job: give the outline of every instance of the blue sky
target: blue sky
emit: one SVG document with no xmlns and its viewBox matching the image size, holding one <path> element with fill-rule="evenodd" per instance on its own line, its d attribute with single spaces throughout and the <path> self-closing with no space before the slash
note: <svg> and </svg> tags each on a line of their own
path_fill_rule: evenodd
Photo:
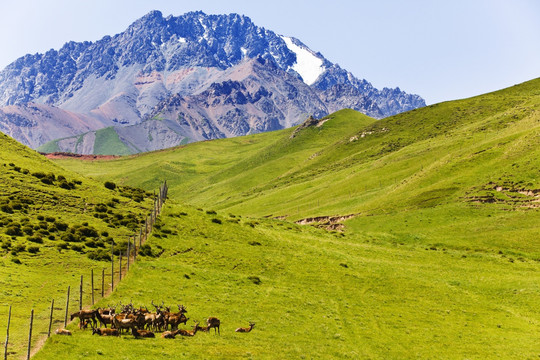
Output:
<svg viewBox="0 0 540 360">
<path fill-rule="evenodd" d="M 378 88 L 399 86 L 404 91 L 421 95 L 430 103 L 467 97 L 499 89 L 540 76 L 540 0 L 467 0 L 441 1 L 413 0 L 404 1 L 392 0 L 371 1 L 355 0 L 286 0 L 261 1 L 231 0 L 91 0 L 2 0 L 0 4 L 0 69 L 27 53 L 44 52 L 51 48 L 58 49 L 67 41 L 97 40 L 104 36 L 121 32 L 132 22 L 154 9 L 177 16 L 189 11 L 202 10 L 208 14 L 239 13 L 250 17 L 256 24 L 283 35 L 296 37 L 331 61 L 339 64 L 359 78 L 365 78 Z"/>
</svg>

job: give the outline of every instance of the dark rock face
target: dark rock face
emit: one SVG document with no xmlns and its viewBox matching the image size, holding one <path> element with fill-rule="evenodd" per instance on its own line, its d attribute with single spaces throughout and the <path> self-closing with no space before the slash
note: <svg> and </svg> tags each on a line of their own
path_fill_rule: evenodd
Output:
<svg viewBox="0 0 540 360">
<path fill-rule="evenodd" d="M 243 135 L 249 133 L 273 130 L 298 124 L 310 115 L 321 116 L 344 107 L 349 107 L 379 118 L 426 105 L 419 96 L 407 94 L 398 88 L 378 90 L 365 80 L 360 80 L 295 39 L 283 37 L 256 25 L 247 17 L 236 14 L 224 15 L 207 15 L 201 12 L 193 12 L 177 17 L 171 16 L 165 17 L 158 11 L 153 11 L 132 24 L 123 33 L 105 37 L 95 42 L 67 42 L 61 49 L 21 57 L 0 72 L 0 106 L 36 103 L 74 112 L 92 118 L 105 125 L 133 125 L 157 116 L 157 111 L 167 112 L 163 105 L 182 107 L 191 132 L 185 135 L 192 141 L 203 138 Z M 9 134 L 17 134 L 16 126 L 33 126 L 22 119 L 8 118 L 0 114 L 0 121 Z M 305 69 L 298 62 L 299 56 L 309 56 L 320 67 Z M 27 144 L 35 147 L 42 144 Z"/>
</svg>

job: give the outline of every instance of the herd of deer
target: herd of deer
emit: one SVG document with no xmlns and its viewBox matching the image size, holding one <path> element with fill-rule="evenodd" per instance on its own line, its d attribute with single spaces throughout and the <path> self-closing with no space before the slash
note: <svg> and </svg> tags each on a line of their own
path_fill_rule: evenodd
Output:
<svg viewBox="0 0 540 360">
<path fill-rule="evenodd" d="M 171 312 L 169 307 L 162 304 L 157 306 L 152 300 L 152 305 L 155 309 L 155 312 L 150 312 L 147 307 L 135 308 L 132 303 L 125 305 L 120 304 L 121 311 L 116 314 L 116 307 L 110 307 L 106 309 L 82 310 L 75 313 L 71 314 L 71 320 L 79 318 L 79 328 L 87 328 L 89 324 L 92 329 L 92 334 L 97 334 L 101 336 L 118 336 L 124 331 L 130 331 L 134 338 L 155 337 L 155 332 L 161 332 L 161 337 L 169 339 L 174 338 L 178 335 L 188 337 L 194 336 L 199 331 L 207 332 L 214 327 L 214 332 L 220 334 L 220 327 L 221 321 L 215 317 L 209 317 L 206 321 L 207 326 L 199 326 L 199 322 L 195 322 L 192 330 L 177 329 L 181 323 L 186 325 L 189 318 L 186 317 L 187 309 L 182 305 L 178 305 L 178 312 Z M 250 322 L 247 328 L 237 328 L 235 332 L 250 332 L 256 323 Z M 55 333 L 61 335 L 71 335 L 71 331 L 64 329 L 57 329 Z M 110 324 L 110 328 L 106 327 Z"/>
</svg>

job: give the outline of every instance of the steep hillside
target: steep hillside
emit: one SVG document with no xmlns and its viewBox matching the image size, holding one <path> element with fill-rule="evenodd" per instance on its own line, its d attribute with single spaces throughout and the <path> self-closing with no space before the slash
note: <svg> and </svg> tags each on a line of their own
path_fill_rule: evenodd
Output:
<svg viewBox="0 0 540 360">
<path fill-rule="evenodd" d="M 62 168 L 5 135 L 0 133 L 0 249 L 0 317 L 7 319 L 8 306 L 13 306 L 13 316 L 10 331 L 10 357 L 22 357 L 28 338 L 28 321 L 31 309 L 35 310 L 35 328 L 33 344 L 41 340 L 46 332 L 50 302 L 54 299 L 65 304 L 65 292 L 68 286 L 72 287 L 72 305 L 78 297 L 75 290 L 81 275 L 85 276 L 85 284 L 89 283 L 90 268 L 99 275 L 103 267 L 109 267 L 111 243 L 115 241 L 118 249 L 125 247 L 127 237 L 133 235 L 142 225 L 152 206 L 149 194 L 141 190 L 127 187 L 106 188 L 104 184 L 84 177 Z M 90 301 L 90 293 L 84 293 L 84 300 L 87 305 Z M 5 332 L 6 321 L 0 323 L 0 331 Z M 71 307 L 73 311 L 78 304 Z"/>
<path fill-rule="evenodd" d="M 297 39 L 278 35 L 271 31 L 257 26 L 247 17 L 238 15 L 207 15 L 199 11 L 165 18 L 159 11 L 153 11 L 135 22 L 124 32 L 95 42 L 67 43 L 61 49 L 19 58 L 0 72 L 0 106 L 13 106 L 0 113 L 0 128 L 9 135 L 33 148 L 73 134 L 60 124 L 52 131 L 37 135 L 40 114 L 27 114 L 24 110 L 25 104 L 40 103 L 44 114 L 60 111 L 55 108 L 75 113 L 86 122 L 77 134 L 97 129 L 91 124 L 97 122 L 120 127 L 137 124 L 157 116 L 171 123 L 161 130 L 172 134 L 167 140 L 177 139 L 177 134 L 191 141 L 219 138 L 279 129 L 298 124 L 311 115 L 319 117 L 347 106 L 374 117 L 379 118 L 426 105 L 422 97 L 405 93 L 398 88 L 378 90 L 365 80 L 360 80 L 310 49 Z M 147 144 L 139 137 L 128 137 L 122 142 L 133 149 L 155 147 L 157 143 Z M 214 94 L 216 88 L 228 86 L 232 81 L 238 89 L 238 96 L 228 97 Z M 23 120 L 15 122 L 8 116 L 10 112 L 18 113 Z M 61 150 L 68 150 L 66 141 L 57 145 Z M 28 124 L 22 131 L 20 122 Z M 72 146 L 71 151 L 79 151 L 78 147 Z M 178 145 L 180 141 L 162 146 Z M 240 105 L 233 110 L 230 105 Z M 42 119 L 49 125 L 48 117 Z M 169 105 L 176 107 L 170 112 Z"/>
</svg>

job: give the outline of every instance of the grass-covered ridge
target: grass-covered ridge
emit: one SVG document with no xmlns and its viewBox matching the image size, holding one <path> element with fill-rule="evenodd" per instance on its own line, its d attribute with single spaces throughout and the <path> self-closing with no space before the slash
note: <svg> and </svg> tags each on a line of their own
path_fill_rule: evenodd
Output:
<svg viewBox="0 0 540 360">
<path fill-rule="evenodd" d="M 161 257 L 139 262 L 113 298 L 147 305 L 153 298 L 186 305 L 195 320 L 218 315 L 223 321 L 223 337 L 203 334 L 187 341 L 144 340 L 91 338 L 88 332 L 77 332 L 73 338 L 53 338 L 38 357 L 45 358 L 96 358 L 117 353 L 134 358 L 168 358 L 181 355 L 191 358 L 291 358 L 474 358 L 534 358 L 539 355 L 537 341 L 540 331 L 539 241 L 538 234 L 540 191 L 540 79 L 470 99 L 443 103 L 377 121 L 349 110 L 340 111 L 309 127 L 199 143 L 108 162 L 57 161 L 61 165 L 92 178 L 151 189 L 167 178 L 170 198 L 163 221 L 164 233 L 156 233 L 150 244 L 163 246 Z M 342 232 L 294 224 L 304 218 L 350 215 Z M 244 338 L 232 332 L 236 326 L 246 326 L 249 320 L 258 323 L 254 331 Z"/>
<path fill-rule="evenodd" d="M 107 267 L 110 256 L 110 244 L 114 241 L 120 249 L 129 236 L 139 229 L 150 210 L 151 202 L 147 193 L 139 189 L 116 186 L 111 181 L 107 188 L 103 183 L 84 177 L 62 168 L 35 152 L 0 133 L 0 289 L 0 312 L 6 319 L 9 304 L 13 306 L 13 315 L 10 339 L 10 352 L 21 357 L 26 341 L 30 309 L 34 308 L 37 316 L 34 343 L 41 337 L 51 299 L 61 300 L 70 284 L 74 289 L 81 274 L 88 280 L 90 268 L 100 272 L 103 266 Z M 5 333 L 6 322 L 1 321 L 0 332 Z M 85 304 L 90 303 L 89 294 L 85 294 Z"/>
</svg>

